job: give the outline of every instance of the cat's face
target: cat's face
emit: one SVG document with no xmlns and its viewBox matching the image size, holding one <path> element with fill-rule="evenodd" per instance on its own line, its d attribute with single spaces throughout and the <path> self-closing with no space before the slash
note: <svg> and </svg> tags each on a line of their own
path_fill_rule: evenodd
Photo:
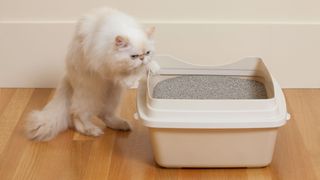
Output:
<svg viewBox="0 0 320 180">
<path fill-rule="evenodd" d="M 128 71 L 133 70 L 145 64 L 149 63 L 154 53 L 154 44 L 151 36 L 154 30 L 155 29 L 151 29 L 144 32 L 146 34 L 141 34 L 137 36 L 125 37 L 127 36 L 116 36 L 114 40 L 114 54 L 113 52 L 114 57 L 113 57 L 116 62 L 119 66 L 117 67 L 122 68 L 126 68 Z"/>
</svg>

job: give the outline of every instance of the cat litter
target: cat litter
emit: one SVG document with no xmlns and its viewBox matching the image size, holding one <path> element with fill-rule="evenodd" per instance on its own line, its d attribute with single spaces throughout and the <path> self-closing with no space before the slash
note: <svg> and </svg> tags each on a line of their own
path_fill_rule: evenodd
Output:
<svg viewBox="0 0 320 180">
<path fill-rule="evenodd" d="M 266 66 L 260 58 L 246 58 L 228 65 L 212 67 L 189 64 L 169 56 L 158 56 L 154 58 L 159 62 L 161 69 L 158 74 L 148 73 L 148 78 L 140 83 L 137 94 L 137 105 L 138 115 L 143 125 L 148 128 L 155 161 L 161 166 L 175 168 L 186 167 L 190 168 L 195 167 L 263 167 L 268 165 L 272 160 L 278 130 L 290 119 L 282 90 L 274 78 L 270 74 Z"/>
<path fill-rule="evenodd" d="M 195 76 L 194 74 L 189 76 L 182 76 L 164 80 L 160 82 L 154 87 L 153 92 L 153 97 L 161 99 L 266 99 L 267 97 L 266 90 L 263 84 L 255 80 L 250 79 L 246 79 L 229 76 L 201 75 Z"/>
</svg>

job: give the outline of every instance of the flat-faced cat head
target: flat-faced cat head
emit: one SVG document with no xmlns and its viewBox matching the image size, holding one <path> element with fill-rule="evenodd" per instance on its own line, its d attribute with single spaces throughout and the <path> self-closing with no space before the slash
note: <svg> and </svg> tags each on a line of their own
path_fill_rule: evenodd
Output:
<svg viewBox="0 0 320 180">
<path fill-rule="evenodd" d="M 154 44 L 152 36 L 153 36 L 154 31 L 154 27 L 150 27 L 152 28 L 148 28 L 145 32 L 132 32 L 126 35 L 117 35 L 114 39 L 114 50 L 113 52 L 114 58 L 117 62 L 117 63 L 121 64 L 123 68 L 127 68 L 127 70 L 129 70 L 137 68 L 143 65 L 143 64 L 147 64 L 151 59 L 154 53 Z"/>
<path fill-rule="evenodd" d="M 84 63 L 90 71 L 99 73 L 103 76 L 110 78 L 115 75 L 121 74 L 122 75 L 127 74 L 142 66 L 150 61 L 154 52 L 154 45 L 153 41 L 154 27 L 144 30 L 132 17 L 113 9 L 101 9 L 103 10 L 96 11 L 81 18 L 77 25 L 77 33 L 75 37 L 75 42 L 79 43 L 79 47 L 82 51 Z"/>
</svg>

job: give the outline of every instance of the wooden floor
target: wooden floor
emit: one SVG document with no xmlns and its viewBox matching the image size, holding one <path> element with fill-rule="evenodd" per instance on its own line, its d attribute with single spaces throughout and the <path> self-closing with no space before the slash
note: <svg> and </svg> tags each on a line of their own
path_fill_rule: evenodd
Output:
<svg viewBox="0 0 320 180">
<path fill-rule="evenodd" d="M 138 179 L 238 179 L 250 179 L 254 180 L 265 179 L 294 180 L 309 180 L 320 179 L 320 89 L 289 89 L 285 90 L 289 111 L 293 118 L 280 131 L 278 137 L 272 164 L 267 168 L 248 169 L 244 168 L 236 169 L 166 169 L 158 167 L 153 160 L 147 129 L 132 117 L 135 110 L 135 91 L 131 90 L 127 93 L 121 108 L 121 116 L 128 119 L 133 127 L 133 132 L 121 132 L 105 129 L 105 134 L 97 138 L 83 136 L 71 130 L 66 131 L 53 140 L 45 143 L 33 142 L 26 139 L 24 135 L 23 127 L 26 116 L 33 109 L 39 109 L 44 106 L 52 94 L 52 89 L 0 89 L 0 180 L 13 179 L 52 179 L 56 180 L 71 179 L 79 180 L 84 179 Z"/>
</svg>

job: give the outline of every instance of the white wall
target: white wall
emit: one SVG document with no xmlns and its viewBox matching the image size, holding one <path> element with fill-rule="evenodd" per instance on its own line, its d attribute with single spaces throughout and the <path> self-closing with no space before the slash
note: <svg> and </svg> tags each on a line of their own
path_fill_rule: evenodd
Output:
<svg viewBox="0 0 320 180">
<path fill-rule="evenodd" d="M 270 70 L 283 87 L 320 87 L 320 30 L 320 1 L 312 0 L 284 0 L 280 1 L 274 0 L 265 1 L 253 0 L 203 0 L 199 1 L 167 0 L 156 1 L 144 0 L 129 1 L 119 0 L 111 0 L 107 1 L 95 0 L 78 1 L 74 0 L 57 0 L 53 1 L 43 0 L 0 0 L 0 87 L 53 87 L 63 72 L 63 62 L 69 41 L 73 32 L 74 22 L 78 16 L 92 8 L 107 5 L 121 9 L 135 16 L 147 25 L 155 25 L 157 29 L 156 37 L 158 53 L 163 54 L 171 54 L 194 63 L 203 64 L 219 64 L 234 61 L 246 56 L 258 56 L 264 59 Z"/>
</svg>

